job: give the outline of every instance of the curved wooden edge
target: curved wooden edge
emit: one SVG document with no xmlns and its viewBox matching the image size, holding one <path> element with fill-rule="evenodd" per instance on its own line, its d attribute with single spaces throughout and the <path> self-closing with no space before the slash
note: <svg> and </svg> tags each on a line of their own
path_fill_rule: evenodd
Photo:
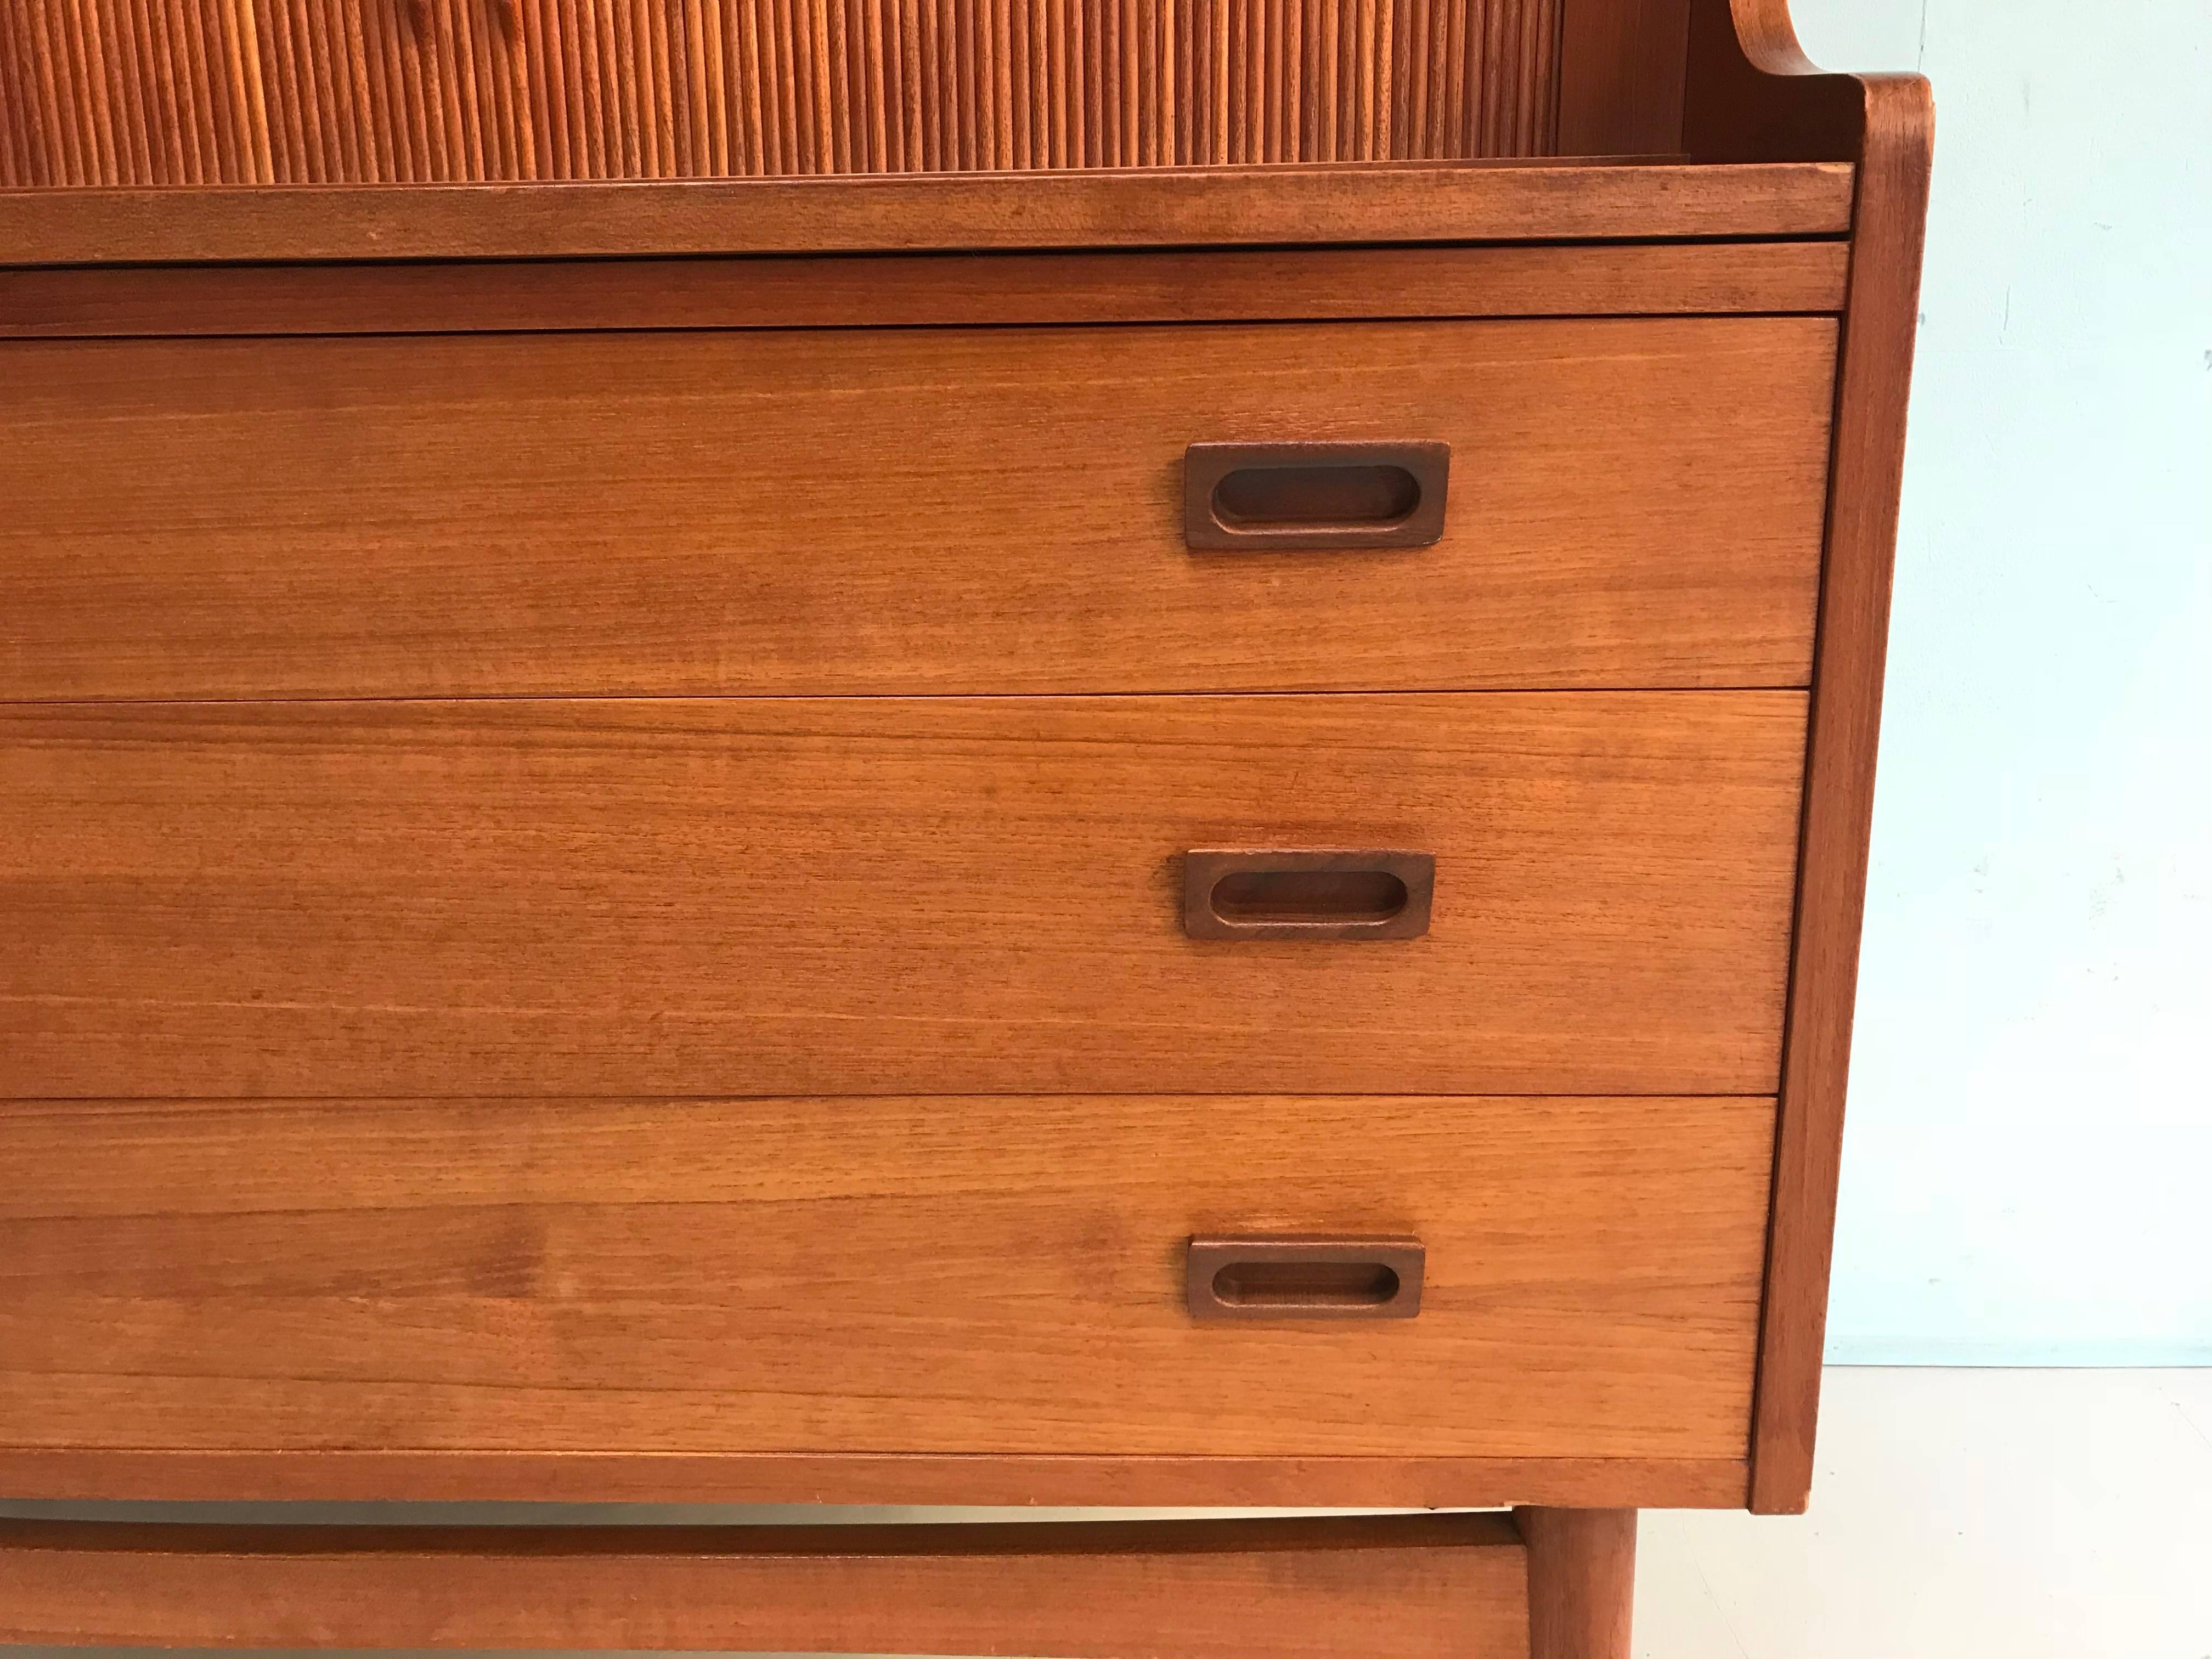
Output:
<svg viewBox="0 0 2212 1659">
<path fill-rule="evenodd" d="M 1699 0 L 1693 15 L 1686 139 L 1692 153 L 1708 159 L 1820 157 L 1851 161 L 1857 177 L 1832 443 L 1831 489 L 1818 627 L 1769 1249 L 1752 1439 L 1751 1509 L 1764 1513 L 1801 1512 L 1809 1498 L 1903 463 L 1908 396 L 1933 146 L 1934 103 L 1921 76 L 1822 75 L 1804 59 L 1782 0 Z"/>
<path fill-rule="evenodd" d="M 86 264 L 612 257 L 699 254 L 963 252 L 1174 246 L 1838 236 L 1849 226 L 1850 168 L 1821 161 L 1715 167 L 1595 161 L 1508 166 L 1389 163 L 1171 170 L 520 185 L 191 187 L 0 191 L 0 267 Z"/>
<path fill-rule="evenodd" d="M 1139 1651 L 1171 1659 L 1222 1654 L 1401 1656 L 1526 1655 L 1528 1556 L 1505 1516 L 1479 1515 L 1315 1520 L 796 1528 L 336 1528 L 0 1522 L 0 1642 L 70 1645 L 1023 1654 L 1097 1659 Z"/>
<path fill-rule="evenodd" d="M 1488 1508 L 1522 1503 L 1589 1507 L 1741 1508 L 1749 1473 L 1743 1461 L 1715 1459 L 1243 1458 L 1238 1457 L 605 1453 L 190 1451 L 0 1449 L 0 1496 L 50 1502 L 516 1502 L 611 1504 L 1357 1508 Z"/>
<path fill-rule="evenodd" d="M 1865 79 L 1821 71 L 1808 61 L 1797 40 L 1785 0 L 1695 0 L 1691 12 L 1682 139 L 1686 153 L 1700 161 L 1858 161 L 1865 149 Z"/>
</svg>

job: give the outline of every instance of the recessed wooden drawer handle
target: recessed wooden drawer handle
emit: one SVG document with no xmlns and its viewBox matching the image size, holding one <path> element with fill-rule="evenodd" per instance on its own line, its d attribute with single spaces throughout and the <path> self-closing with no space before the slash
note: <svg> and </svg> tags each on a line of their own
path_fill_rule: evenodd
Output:
<svg viewBox="0 0 2212 1659">
<path fill-rule="evenodd" d="M 1421 547 L 1437 543 L 1443 532 L 1450 449 L 1444 442 L 1195 443 L 1188 448 L 1184 481 L 1187 545 L 1200 550 L 1349 550 Z"/>
<path fill-rule="evenodd" d="M 1419 1313 L 1425 1252 L 1419 1239 L 1396 1237 L 1372 1238 L 1295 1235 L 1191 1238 L 1188 1250 L 1187 1298 L 1190 1313 L 1200 1320 L 1312 1318 L 1406 1319 Z"/>
<path fill-rule="evenodd" d="M 1186 933 L 1196 939 L 1346 940 L 1413 939 L 1428 933 L 1435 880 L 1434 856 L 1415 852 L 1355 850 L 1195 849 L 1184 854 L 1183 915 Z"/>
</svg>

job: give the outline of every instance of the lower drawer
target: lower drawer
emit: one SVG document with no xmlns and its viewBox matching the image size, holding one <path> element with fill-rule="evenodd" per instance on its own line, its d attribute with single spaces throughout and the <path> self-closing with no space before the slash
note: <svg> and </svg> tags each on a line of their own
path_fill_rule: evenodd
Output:
<svg viewBox="0 0 2212 1659">
<path fill-rule="evenodd" d="M 1740 1459 L 1746 1453 L 1774 1113 L 1767 1097 L 1179 1097 L 8 1103 L 0 1117 L 0 1416 L 9 1445 L 82 1449 L 1120 1454 Z M 1281 1231 L 1411 1235 L 1426 1251 L 1417 1316 L 1200 1322 L 1186 1308 L 1186 1243 L 1194 1235 Z"/>
<path fill-rule="evenodd" d="M 1777 1086 L 1806 703 L 1802 692 L 1721 692 L 32 706 L 0 713 L 0 1097 L 1261 1091 L 1771 1094 Z M 1188 938 L 1182 880 L 1193 849 L 1399 849 L 1434 857 L 1433 909 L 1422 938 Z"/>
</svg>

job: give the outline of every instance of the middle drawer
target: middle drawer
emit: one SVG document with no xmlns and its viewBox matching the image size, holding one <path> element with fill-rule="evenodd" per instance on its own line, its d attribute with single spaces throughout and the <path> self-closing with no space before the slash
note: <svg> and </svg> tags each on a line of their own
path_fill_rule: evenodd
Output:
<svg viewBox="0 0 2212 1659">
<path fill-rule="evenodd" d="M 0 711 L 0 897 L 15 931 L 0 952 L 1 1089 L 13 1097 L 1075 1091 L 1771 1092 L 1776 1084 L 1807 699 L 1796 691 L 1741 692 L 12 706 Z M 1181 915 L 1183 854 L 1216 848 L 1407 849 L 1436 860 L 1431 931 L 1405 941 L 1188 938 Z"/>
</svg>

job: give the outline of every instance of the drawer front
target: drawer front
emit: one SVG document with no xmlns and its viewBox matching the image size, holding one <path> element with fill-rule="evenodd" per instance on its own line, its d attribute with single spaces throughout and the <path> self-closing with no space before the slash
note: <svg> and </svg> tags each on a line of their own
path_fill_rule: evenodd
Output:
<svg viewBox="0 0 2212 1659">
<path fill-rule="evenodd" d="M 1771 1093 L 1777 1084 L 1806 697 L 1779 692 L 878 700 L 718 700 L 40 706 L 0 709 L 0 1093 L 22 1097 L 1254 1091 Z M 1419 938 L 1188 937 L 1182 913 L 1185 854 L 1219 849 L 1395 849 L 1434 860 L 1429 929 Z"/>
<path fill-rule="evenodd" d="M 0 345 L 0 697 L 1115 691 L 1804 685 L 1809 677 L 1835 341 L 1832 319 L 1759 318 L 15 343 Z M 1192 443 L 1445 443 L 1451 453 L 1442 538 L 1426 548 L 1188 547 L 1182 459 Z"/>
<path fill-rule="evenodd" d="M 1741 1458 L 1746 1449 L 1774 1110 L 1770 1098 L 939 1097 L 841 1099 L 12 1103 L 0 1118 L 0 1413 L 16 1446 L 211 1450 L 313 1449 Z M 1287 1231 L 1409 1235 L 1425 1247 L 1422 1302 L 1416 1318 L 1198 1322 L 1185 1309 L 1184 1255 L 1191 1235 Z"/>
</svg>

